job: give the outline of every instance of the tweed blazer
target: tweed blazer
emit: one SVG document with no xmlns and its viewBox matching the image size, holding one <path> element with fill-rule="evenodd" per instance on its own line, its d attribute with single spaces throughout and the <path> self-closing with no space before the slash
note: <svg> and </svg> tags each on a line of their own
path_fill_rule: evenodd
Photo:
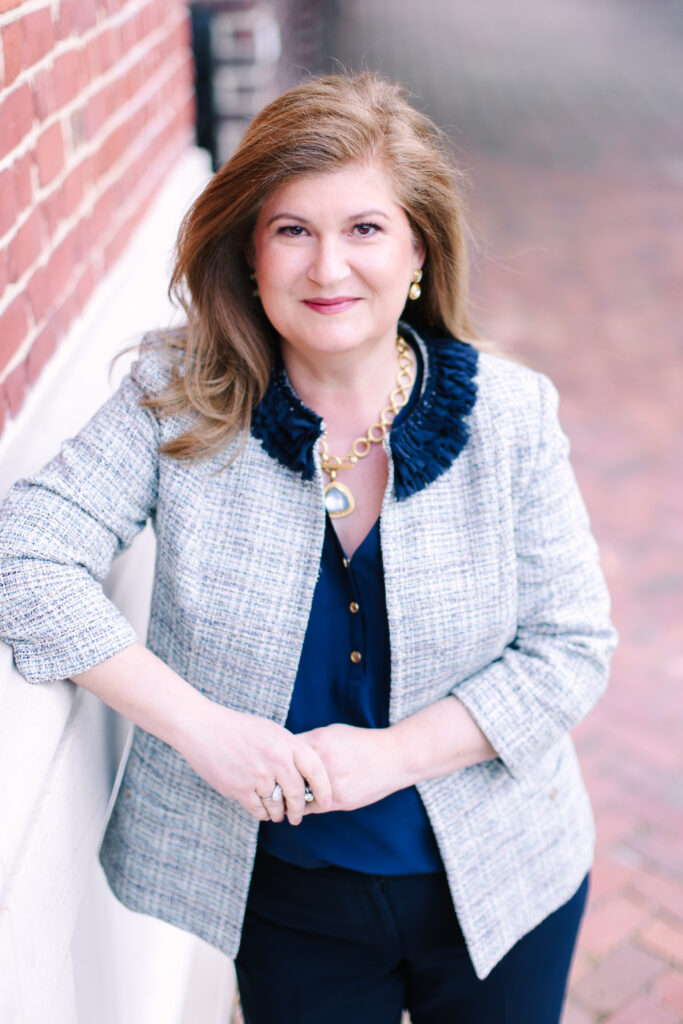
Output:
<svg viewBox="0 0 683 1024">
<path fill-rule="evenodd" d="M 568 460 L 568 444 L 557 422 L 555 389 L 545 377 L 499 357 L 479 354 L 476 402 L 467 420 L 469 440 L 456 459 L 431 483 L 399 502 L 394 489 L 393 458 L 380 519 L 391 649 L 390 719 L 392 723 L 451 693 L 464 703 L 498 752 L 498 758 L 418 785 L 446 867 L 452 897 L 475 970 L 484 978 L 516 941 L 572 896 L 592 863 L 594 832 L 591 810 L 569 733 L 602 694 L 614 639 L 607 594 L 588 520 Z M 279 463 L 253 435 L 227 469 L 229 451 L 202 461 L 182 462 L 158 455 L 159 445 L 188 424 L 185 417 L 160 419 L 138 403 L 168 380 L 168 359 L 151 344 L 111 399 L 41 472 L 13 487 L 0 512 L 0 635 L 12 643 L 17 667 L 33 683 L 68 677 L 100 662 L 136 640 L 133 629 L 100 588 L 113 559 L 151 519 L 157 534 L 156 568 L 147 646 L 213 701 L 285 723 L 319 568 L 325 525 L 323 482 L 316 454 L 310 481 Z M 190 930 L 231 956 L 237 952 L 259 826 L 236 802 L 220 797 L 171 747 L 138 728 L 100 854 L 111 888 L 124 904 Z M 421 343 L 429 380 L 429 350 Z"/>
</svg>

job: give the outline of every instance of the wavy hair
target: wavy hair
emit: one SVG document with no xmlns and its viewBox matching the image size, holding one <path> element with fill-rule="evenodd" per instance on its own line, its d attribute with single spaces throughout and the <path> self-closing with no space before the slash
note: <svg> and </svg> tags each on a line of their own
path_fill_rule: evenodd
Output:
<svg viewBox="0 0 683 1024">
<path fill-rule="evenodd" d="M 296 177 L 330 172 L 353 163 L 377 162 L 387 174 L 417 238 L 424 244 L 426 255 L 421 297 L 407 306 L 403 317 L 416 326 L 429 325 L 461 339 L 478 340 L 467 315 L 468 262 L 461 175 L 454 165 L 446 137 L 431 120 L 408 103 L 401 87 L 371 72 L 354 75 L 335 74 L 303 81 L 269 104 L 251 122 L 236 152 L 217 172 L 186 214 L 180 229 L 169 292 L 187 313 L 187 329 L 168 334 L 165 344 L 173 350 L 175 367 L 168 387 L 144 403 L 162 415 L 193 412 L 191 427 L 161 448 L 166 455 L 184 460 L 215 454 L 238 435 L 247 436 L 252 408 L 264 397 L 278 340 L 253 291 L 246 257 L 260 208 L 267 196 Z"/>
</svg>

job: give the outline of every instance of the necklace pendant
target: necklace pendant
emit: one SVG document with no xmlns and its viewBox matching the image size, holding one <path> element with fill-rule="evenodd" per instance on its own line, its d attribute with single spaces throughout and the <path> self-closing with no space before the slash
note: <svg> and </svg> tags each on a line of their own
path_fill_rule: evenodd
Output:
<svg viewBox="0 0 683 1024">
<path fill-rule="evenodd" d="M 355 498 L 348 487 L 336 480 L 332 480 L 324 489 L 324 501 L 325 507 L 330 517 L 334 519 L 344 517 L 352 513 L 356 506 Z"/>
</svg>

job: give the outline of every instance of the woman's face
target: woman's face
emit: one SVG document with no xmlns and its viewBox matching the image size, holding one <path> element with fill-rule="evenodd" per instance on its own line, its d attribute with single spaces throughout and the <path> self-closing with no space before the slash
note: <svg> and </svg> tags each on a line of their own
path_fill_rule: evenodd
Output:
<svg viewBox="0 0 683 1024">
<path fill-rule="evenodd" d="M 283 345 L 307 358 L 337 354 L 390 342 L 393 347 L 398 319 L 405 304 L 414 271 L 422 265 L 424 254 L 414 236 L 405 212 L 398 203 L 388 177 L 378 165 L 352 165 L 327 174 L 304 176 L 282 186 L 265 201 L 257 219 L 251 255 L 260 297 L 266 315 L 283 340 Z"/>
</svg>

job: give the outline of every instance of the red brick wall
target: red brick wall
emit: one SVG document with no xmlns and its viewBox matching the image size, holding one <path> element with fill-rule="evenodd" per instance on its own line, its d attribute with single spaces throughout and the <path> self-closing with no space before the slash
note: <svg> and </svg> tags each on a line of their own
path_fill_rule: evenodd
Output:
<svg viewBox="0 0 683 1024">
<path fill-rule="evenodd" d="M 183 0 L 0 0 L 0 426 L 20 409 L 26 393 L 98 283 L 115 262 L 174 161 L 192 140 L 193 106 L 189 17 Z"/>
</svg>

